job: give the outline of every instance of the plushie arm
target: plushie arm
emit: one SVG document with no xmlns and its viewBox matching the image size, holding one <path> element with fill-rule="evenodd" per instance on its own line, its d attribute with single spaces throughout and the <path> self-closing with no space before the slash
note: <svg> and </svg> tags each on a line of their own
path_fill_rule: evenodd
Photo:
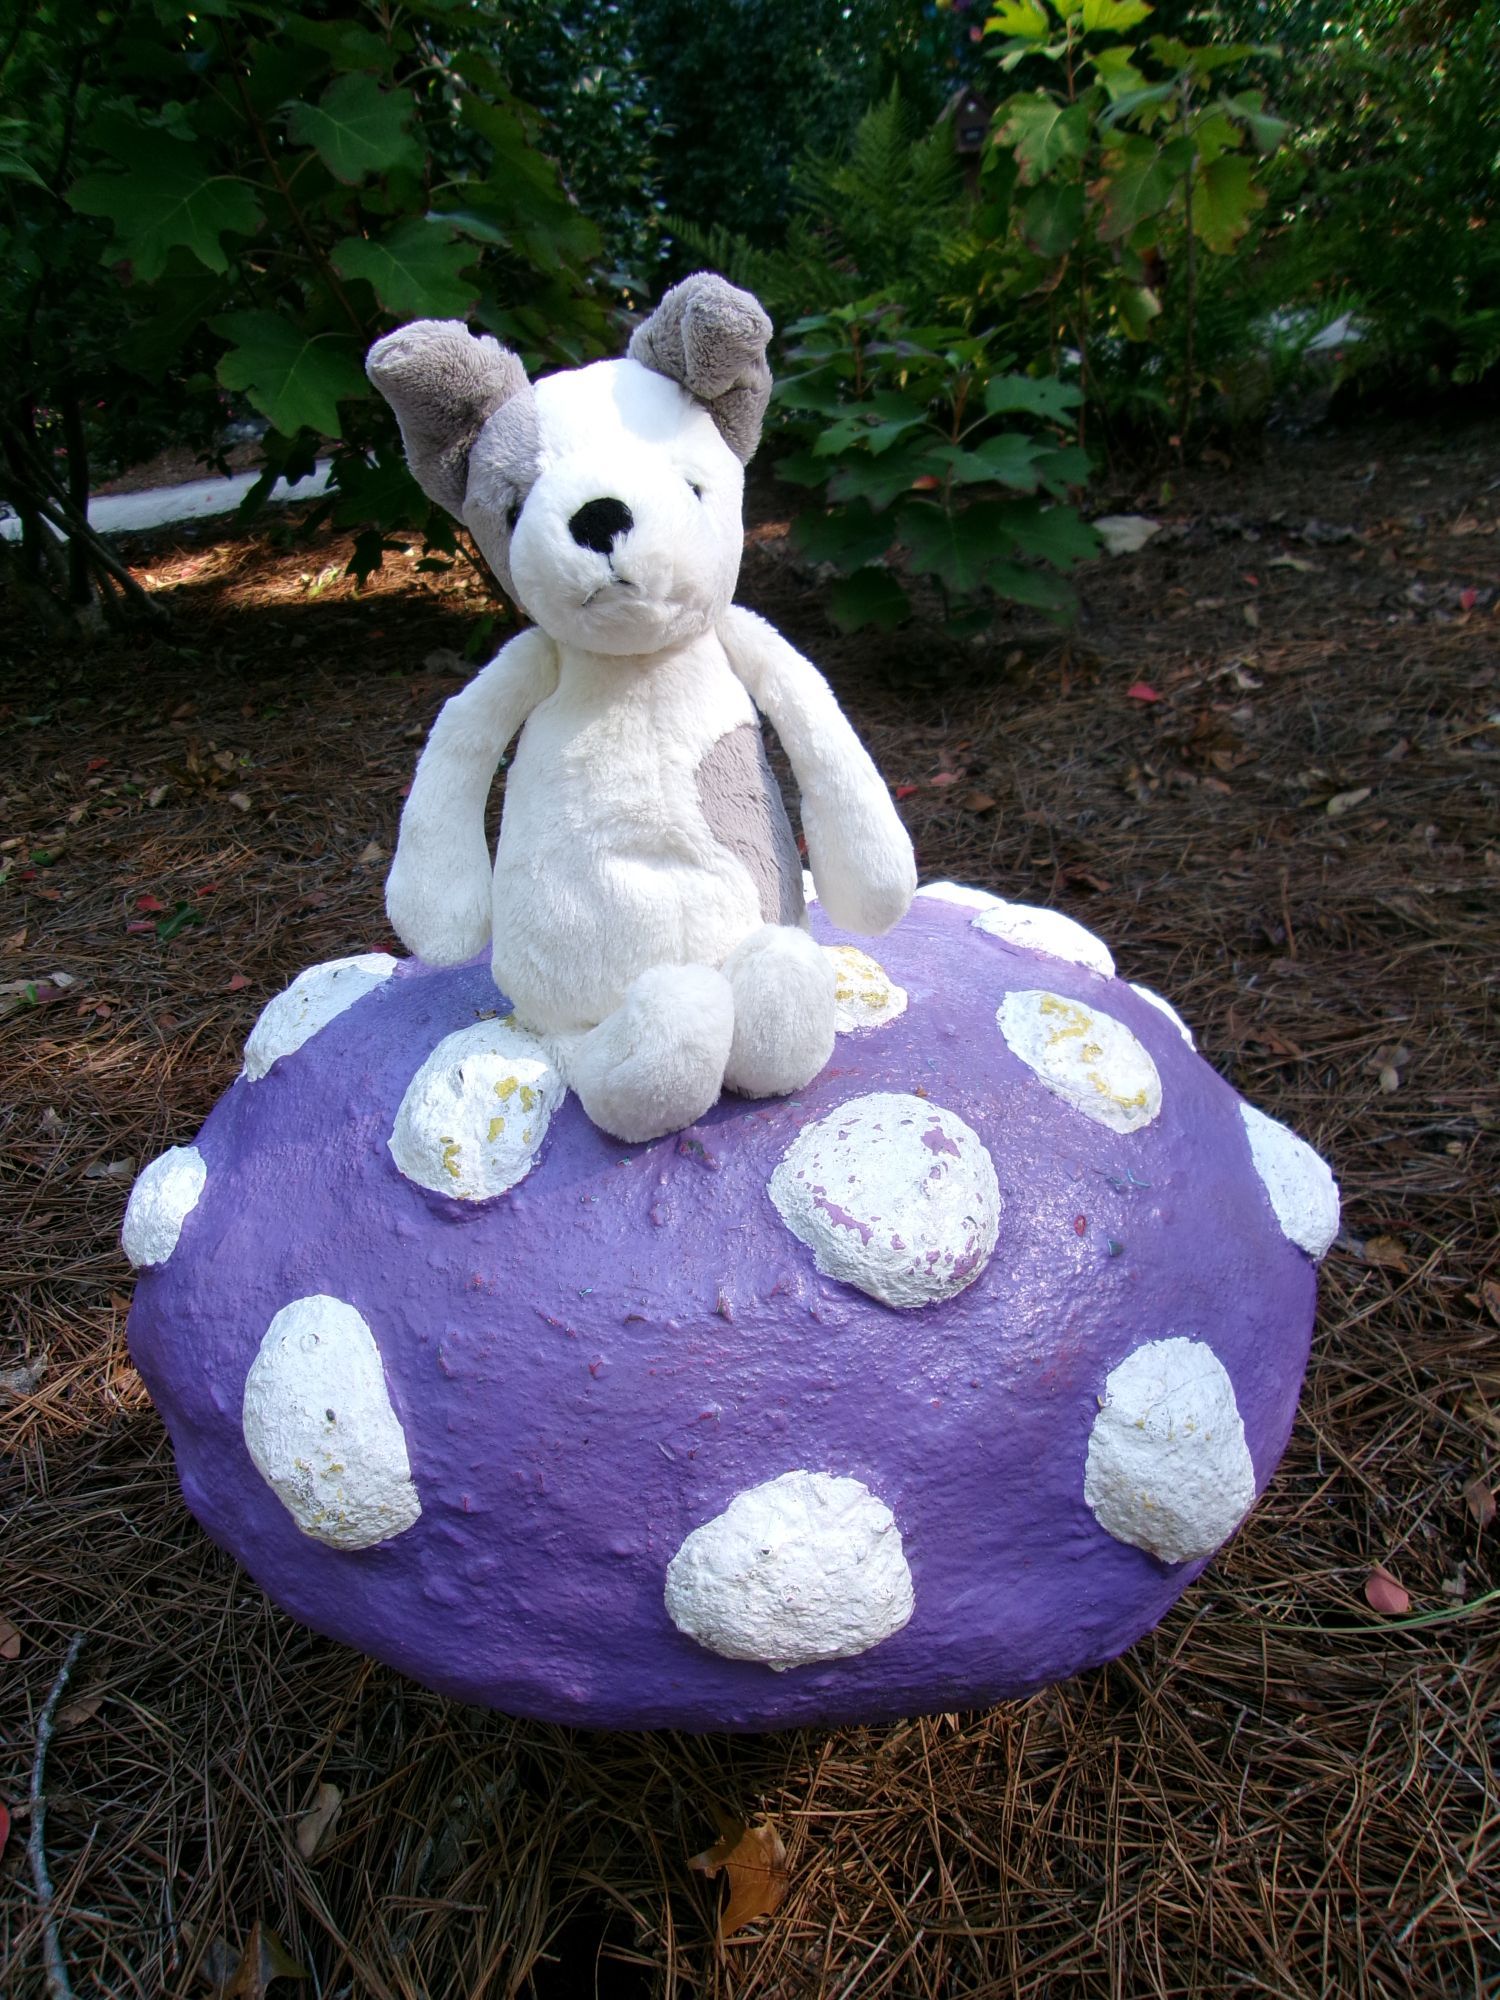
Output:
<svg viewBox="0 0 1500 2000">
<path fill-rule="evenodd" d="M 887 931 L 905 914 L 916 887 L 913 849 L 885 784 L 821 674 L 762 618 L 733 605 L 719 623 L 718 632 L 733 671 L 782 740 L 801 792 L 803 828 L 818 898 L 835 925 L 867 936 Z"/>
<path fill-rule="evenodd" d="M 402 814 L 396 852 L 386 887 L 386 910 L 399 939 L 420 958 L 437 965 L 455 964 L 481 951 L 491 932 L 491 866 L 484 825 L 486 804 L 496 768 L 507 743 L 557 682 L 557 657 L 552 642 L 535 627 L 515 637 L 473 681 L 444 705 L 428 737 Z"/>
</svg>

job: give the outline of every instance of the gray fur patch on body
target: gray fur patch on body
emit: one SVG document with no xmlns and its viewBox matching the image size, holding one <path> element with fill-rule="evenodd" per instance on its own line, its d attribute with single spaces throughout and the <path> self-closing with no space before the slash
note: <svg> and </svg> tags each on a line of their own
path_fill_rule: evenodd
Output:
<svg viewBox="0 0 1500 2000">
<path fill-rule="evenodd" d="M 757 887 L 763 921 L 773 924 L 798 925 L 805 912 L 800 856 L 778 785 L 768 762 L 759 726 L 747 721 L 728 731 L 712 745 L 697 767 L 696 782 L 702 813 L 716 840 L 740 859 Z"/>
</svg>

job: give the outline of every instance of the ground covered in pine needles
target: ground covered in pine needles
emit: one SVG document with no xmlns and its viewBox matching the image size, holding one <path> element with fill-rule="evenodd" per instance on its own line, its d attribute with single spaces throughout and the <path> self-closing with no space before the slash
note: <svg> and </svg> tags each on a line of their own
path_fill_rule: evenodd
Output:
<svg viewBox="0 0 1500 2000">
<path fill-rule="evenodd" d="M 826 667 L 901 799 L 927 876 L 955 876 L 1072 912 L 1111 941 L 1123 971 L 1174 999 L 1213 1065 L 1332 1160 L 1346 1194 L 1299 1422 L 1265 1502 L 1160 1629 L 1117 1663 L 1017 1705 L 882 1728 L 759 1738 L 589 1737 L 458 1707 L 288 1622 L 193 1526 L 124 1336 L 131 1280 L 115 1236 L 136 1167 L 193 1131 L 232 1077 L 257 1008 L 307 963 L 388 944 L 379 892 L 405 780 L 481 607 L 478 579 L 398 560 L 363 594 L 341 576 L 345 541 L 211 523 L 130 545 L 131 562 L 174 613 L 170 637 L 66 646 L 12 617 L 7 638 L 0 906 L 6 1317 L 0 1361 L 7 1494 L 0 1587 L 0 1794 L 14 1821 L 0 1866 L 0 1984 L 18 2000 L 45 1993 L 48 1922 L 76 1995 L 310 1994 L 384 2000 L 636 1996 L 680 2000 L 1094 2000 L 1094 1996 L 1473 1996 L 1500 1980 L 1500 1620 L 1492 1491 L 1500 1476 L 1494 971 L 1500 960 L 1500 430 L 1488 422 L 1435 434 L 1412 425 L 1317 438 L 1111 498 L 1164 524 L 1143 554 L 1091 566 L 1068 640 L 1007 621 L 985 646 L 952 646 L 933 627 L 844 641 L 788 546 L 775 488 L 760 493 L 742 591 Z M 780 1908 L 724 1942 L 715 1933 L 722 1884 L 688 1868 L 724 1817 L 776 1829 L 789 1873 Z M 40 1910 L 28 1858 L 37 1731 L 73 1635 L 83 1646 L 55 1706 L 40 1790 L 53 1899 Z"/>
</svg>

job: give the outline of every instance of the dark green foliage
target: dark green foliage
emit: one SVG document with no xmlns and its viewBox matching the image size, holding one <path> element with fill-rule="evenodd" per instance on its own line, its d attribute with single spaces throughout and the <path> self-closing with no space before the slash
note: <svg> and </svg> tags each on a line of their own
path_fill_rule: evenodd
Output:
<svg viewBox="0 0 1500 2000">
<path fill-rule="evenodd" d="M 944 326 L 912 326 L 900 306 L 876 302 L 809 316 L 788 329 L 790 373 L 777 385 L 776 400 L 786 415 L 784 430 L 807 444 L 779 468 L 793 483 L 825 487 L 822 504 L 798 519 L 794 533 L 803 553 L 844 573 L 830 600 L 834 617 L 847 629 L 898 624 L 912 609 L 898 572 L 935 585 L 954 633 L 980 631 L 998 598 L 1064 613 L 1073 601 L 1061 575 L 1098 550 L 1097 538 L 1068 502 L 1069 490 L 1088 478 L 1088 457 L 1070 442 L 1080 391 L 1056 380 L 1015 373 L 997 354 L 997 336 Z"/>
<path fill-rule="evenodd" d="M 776 247 L 792 210 L 794 164 L 805 155 L 839 152 L 864 110 L 896 87 L 929 127 L 973 62 L 960 16 L 905 0 L 680 0 L 633 0 L 635 30 L 659 125 L 655 138 L 662 200 L 670 216 L 687 218 L 701 230 L 714 225 L 763 249 Z"/>
<path fill-rule="evenodd" d="M 521 0 L 496 12 L 490 27 L 500 62 L 518 96 L 536 107 L 546 121 L 548 150 L 563 164 L 568 186 L 601 231 L 612 287 L 637 304 L 659 287 L 659 269 L 667 250 L 657 149 L 666 141 L 659 106 L 643 61 L 636 10 L 619 0 Z"/>
<path fill-rule="evenodd" d="M 792 167 L 792 211 L 780 246 L 765 250 L 722 224 L 707 230 L 674 218 L 673 227 L 698 259 L 756 292 L 774 316 L 793 318 L 824 307 L 852 304 L 872 294 L 907 304 L 922 319 L 945 310 L 950 299 L 956 312 L 973 279 L 966 266 L 977 249 L 974 206 L 960 174 L 948 125 L 925 126 L 894 88 L 861 117 L 851 136 L 836 154 L 808 152 Z"/>
<path fill-rule="evenodd" d="M 1208 359 L 1200 344 L 1201 264 L 1236 253 L 1266 199 L 1263 156 L 1273 155 L 1287 130 L 1244 74 L 1257 51 L 1246 41 L 1191 42 L 1155 30 L 1154 9 L 1143 0 L 1001 0 L 989 22 L 998 73 L 1026 84 L 1001 103 L 995 118 L 996 141 L 1008 156 L 993 171 L 1010 185 L 1006 238 L 997 250 L 1017 313 L 1051 354 L 1074 353 L 1086 402 L 1107 419 L 1124 416 L 1125 385 L 1135 385 L 1135 419 L 1147 412 L 1185 431 L 1194 419 Z M 1159 349 L 1152 366 L 1131 362 L 1128 350 L 1143 342 Z M 1173 308 L 1168 326 L 1160 325 L 1167 300 Z"/>
<path fill-rule="evenodd" d="M 451 537 L 405 472 L 392 420 L 371 394 L 361 366 L 369 341 L 397 319 L 465 315 L 509 338 L 527 359 L 576 359 L 600 348 L 606 325 L 585 284 L 601 240 L 538 147 L 538 117 L 513 95 L 481 15 L 443 0 L 395 10 L 365 4 L 333 16 L 320 5 L 201 6 L 192 14 L 163 0 L 135 0 L 115 11 L 80 0 L 36 0 L 1 49 L 6 115 L 0 126 L 0 337 L 8 357 L 1 479 L 26 523 L 26 562 L 41 577 L 58 562 L 44 516 L 77 528 L 91 460 L 108 466 L 171 438 L 210 448 L 222 426 L 228 390 L 268 420 L 267 477 L 310 467 L 318 439 L 332 449 L 337 482 L 375 508 L 357 560 L 366 569 L 402 529 Z M 122 582 L 83 533 L 74 533 L 68 594 L 115 609 Z"/>
<path fill-rule="evenodd" d="M 1475 382 L 1500 360 L 1500 0 L 1416 0 L 1416 5 L 1360 4 L 1325 11 L 1280 2 L 1271 7 L 1274 30 L 1295 45 L 1298 60 L 1288 67 L 1288 101 L 1301 126 L 1305 178 L 1288 191 L 1274 248 L 1287 297 L 1341 296 L 1354 302 L 1368 339 L 1349 354 L 1394 384 Z"/>
</svg>

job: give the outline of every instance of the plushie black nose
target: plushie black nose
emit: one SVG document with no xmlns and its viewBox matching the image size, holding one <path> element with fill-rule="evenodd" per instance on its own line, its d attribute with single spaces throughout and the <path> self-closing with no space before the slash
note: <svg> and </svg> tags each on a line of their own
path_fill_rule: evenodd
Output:
<svg viewBox="0 0 1500 2000">
<path fill-rule="evenodd" d="M 633 527 L 633 517 L 629 508 L 618 499 L 610 497 L 591 500 L 578 509 L 568 522 L 573 540 L 583 547 L 608 556 L 616 539 Z"/>
</svg>

